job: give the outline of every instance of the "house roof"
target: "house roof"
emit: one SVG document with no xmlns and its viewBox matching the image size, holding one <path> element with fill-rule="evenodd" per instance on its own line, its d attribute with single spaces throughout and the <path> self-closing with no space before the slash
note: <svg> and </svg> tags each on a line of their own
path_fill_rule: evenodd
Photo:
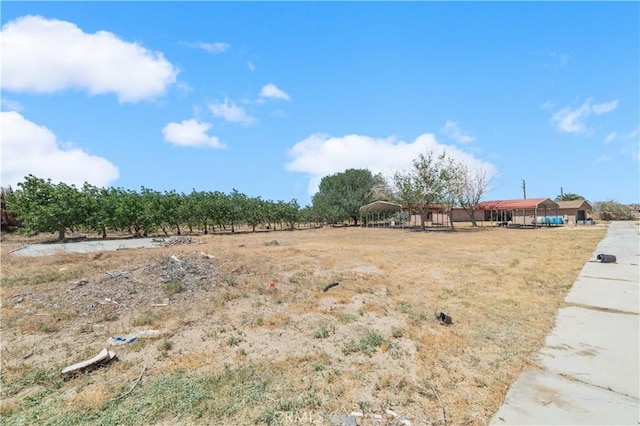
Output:
<svg viewBox="0 0 640 426">
<path fill-rule="evenodd" d="M 560 209 L 579 209 L 584 207 L 585 210 L 592 210 L 592 207 L 586 200 L 582 199 L 577 199 L 579 200 L 563 201 L 558 201 L 557 204 L 558 204 Z"/>
<path fill-rule="evenodd" d="M 375 201 L 375 202 L 368 204 L 364 206 L 360 207 L 360 214 L 373 213 L 387 213 L 401 211 L 402 209 L 402 205 L 386 201 Z"/>
<path fill-rule="evenodd" d="M 556 209 L 559 208 L 557 203 L 548 198 L 530 198 L 526 199 L 498 200 L 478 202 L 477 209 L 482 210 L 514 210 L 519 209 L 532 210 L 538 208 Z"/>
</svg>

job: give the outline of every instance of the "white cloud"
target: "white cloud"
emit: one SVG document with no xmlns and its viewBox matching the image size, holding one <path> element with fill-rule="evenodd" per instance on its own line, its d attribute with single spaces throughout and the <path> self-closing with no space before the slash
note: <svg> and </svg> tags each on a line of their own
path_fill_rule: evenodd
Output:
<svg viewBox="0 0 640 426">
<path fill-rule="evenodd" d="M 551 109 L 555 107 L 555 103 L 554 105 L 551 101 L 547 101 L 540 106 L 543 109 Z"/>
<path fill-rule="evenodd" d="M 100 31 L 93 34 L 85 33 L 73 23 L 36 16 L 25 16 L 3 25 L 1 36 L 2 60 L 1 68 L 3 89 L 16 92 L 39 93 L 50 93 L 70 89 L 83 89 L 92 95 L 115 93 L 120 102 L 134 102 L 154 98 L 163 94 L 168 86 L 175 82 L 179 70 L 165 59 L 162 53 L 151 51 L 136 43 L 127 42 L 106 31 Z"/>
<path fill-rule="evenodd" d="M 569 61 L 569 55 L 560 53 L 553 51 L 546 51 L 542 51 L 532 52 L 530 53 L 539 60 L 538 65 L 544 68 L 549 69 L 558 69 L 563 67 L 567 65 Z"/>
<path fill-rule="evenodd" d="M 255 71 L 255 67 L 253 63 L 250 61 L 247 62 L 248 67 L 251 71 Z"/>
<path fill-rule="evenodd" d="M 261 91 L 260 96 L 264 98 L 279 99 L 290 100 L 290 96 L 286 93 L 270 82 L 269 84 L 263 86 Z"/>
<path fill-rule="evenodd" d="M 216 148 L 223 148 L 226 146 L 221 143 L 217 137 L 208 135 L 207 131 L 213 126 L 209 123 L 201 123 L 194 119 L 184 120 L 179 123 L 173 122 L 166 125 L 162 130 L 165 141 L 180 146 L 192 146 Z"/>
<path fill-rule="evenodd" d="M 475 138 L 466 134 L 461 130 L 456 122 L 451 121 L 447 120 L 444 127 L 440 129 L 441 133 L 458 143 L 469 143 L 475 141 Z"/>
<path fill-rule="evenodd" d="M 190 43 L 184 42 L 183 45 L 190 48 L 194 48 L 203 50 L 209 53 L 217 54 L 222 53 L 226 51 L 231 47 L 228 43 L 220 42 L 210 43 L 202 42 Z"/>
<path fill-rule="evenodd" d="M 24 179 L 25 175 L 32 174 L 40 178 L 81 186 L 85 181 L 97 186 L 107 186 L 118 178 L 119 172 L 117 167 L 104 158 L 91 155 L 80 149 L 69 147 L 69 143 L 61 143 L 49 129 L 28 120 L 16 111 L 0 112 L 2 132 L 0 137 L 2 152 L 1 164 L 2 168 L 1 174 L 2 186 L 15 185 Z"/>
<path fill-rule="evenodd" d="M 611 132 L 606 136 L 604 140 L 604 144 L 608 144 L 614 141 L 618 138 L 617 132 Z"/>
<path fill-rule="evenodd" d="M 635 129 L 627 135 L 628 140 L 629 139 L 633 139 L 637 138 L 640 134 L 640 127 L 638 127 Z"/>
<path fill-rule="evenodd" d="M 359 135 L 349 135 L 342 137 L 332 137 L 322 134 L 314 134 L 294 145 L 288 153 L 292 160 L 286 165 L 286 169 L 293 172 L 299 172 L 307 174 L 310 178 L 308 189 L 310 194 L 317 192 L 318 186 L 322 177 L 343 171 L 350 168 L 367 168 L 373 173 L 383 173 L 387 178 L 391 178 L 396 171 L 404 170 L 410 168 L 413 160 L 420 154 L 430 151 L 437 153 L 446 150 L 447 154 L 474 169 L 482 168 L 492 175 L 495 174 L 495 167 L 453 146 L 449 146 L 438 143 L 433 134 L 422 134 L 412 142 L 397 141 L 392 138 L 383 139 Z"/>
<path fill-rule="evenodd" d="M 554 123 L 557 131 L 565 133 L 572 133 L 581 134 L 588 133 L 589 129 L 586 127 L 585 120 L 590 112 L 590 105 L 588 100 L 581 107 L 576 110 L 572 110 L 569 108 L 564 108 L 554 114 L 551 121 Z"/>
<path fill-rule="evenodd" d="M 593 105 L 592 109 L 594 113 L 599 115 L 605 113 L 610 112 L 616 109 L 618 105 L 618 100 L 612 100 L 614 101 L 604 103 L 596 104 Z"/>
<path fill-rule="evenodd" d="M 20 112 L 24 109 L 23 105 L 19 102 L 14 100 L 3 98 L 1 100 L 0 98 L 1 106 L 1 110 L 4 111 L 15 111 Z"/>
<path fill-rule="evenodd" d="M 558 132 L 580 134 L 590 134 L 591 130 L 587 127 L 586 122 L 587 117 L 593 113 L 600 115 L 615 110 L 618 104 L 618 100 L 597 104 L 591 105 L 592 99 L 588 99 L 577 109 L 572 109 L 568 107 L 562 109 L 555 113 L 551 120 Z"/>
<path fill-rule="evenodd" d="M 212 114 L 227 121 L 235 123 L 248 124 L 255 122 L 255 118 L 250 115 L 242 108 L 225 98 L 224 102 L 217 102 L 209 103 L 208 106 Z"/>
<path fill-rule="evenodd" d="M 189 84 L 185 82 L 178 82 L 176 86 L 181 93 L 185 94 L 194 91 L 194 88 Z"/>
<path fill-rule="evenodd" d="M 599 157 L 594 160 L 594 164 L 599 164 L 601 163 L 610 161 L 610 159 L 608 156 L 604 155 L 600 155 Z"/>
</svg>

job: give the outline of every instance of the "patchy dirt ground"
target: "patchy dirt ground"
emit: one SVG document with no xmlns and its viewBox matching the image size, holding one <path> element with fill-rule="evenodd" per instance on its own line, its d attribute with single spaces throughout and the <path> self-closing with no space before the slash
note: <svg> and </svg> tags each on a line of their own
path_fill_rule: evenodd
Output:
<svg viewBox="0 0 640 426">
<path fill-rule="evenodd" d="M 51 423 L 100 423 L 126 409 L 131 410 L 130 424 L 337 424 L 356 420 L 360 424 L 485 424 L 499 406 L 509 386 L 543 342 L 566 293 L 605 232 L 605 227 L 572 227 L 532 230 L 462 228 L 457 232 L 349 228 L 229 235 L 198 235 L 196 244 L 174 244 L 159 248 L 21 258 L 9 252 L 26 241 L 6 236 L 2 241 L 1 349 L 3 422 L 21 424 L 46 413 Z M 76 379 L 61 381 L 57 375 L 64 366 L 92 357 L 105 347 L 115 351 L 120 361 Z M 109 346 L 109 337 L 140 336 L 134 343 Z M 450 314 L 454 323 L 445 326 L 435 319 L 439 312 Z M 339 283 L 325 292 L 326 284 Z"/>
</svg>

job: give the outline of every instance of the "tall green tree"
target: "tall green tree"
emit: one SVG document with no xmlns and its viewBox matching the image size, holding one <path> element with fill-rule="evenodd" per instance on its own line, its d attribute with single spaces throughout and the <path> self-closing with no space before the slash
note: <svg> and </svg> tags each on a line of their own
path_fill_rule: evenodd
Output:
<svg viewBox="0 0 640 426">
<path fill-rule="evenodd" d="M 266 202 L 259 197 L 248 197 L 245 201 L 244 210 L 244 214 L 243 214 L 245 222 L 252 228 L 252 232 L 255 232 L 256 226 L 260 224 L 265 222 L 266 218 Z"/>
<path fill-rule="evenodd" d="M 451 161 L 445 152 L 438 155 L 431 151 L 425 154 L 420 154 L 413 162 L 413 167 L 408 170 L 395 172 L 393 180 L 394 186 L 394 196 L 397 202 L 405 205 L 412 211 L 419 214 L 421 219 L 421 230 L 425 229 L 429 209 L 435 204 L 444 200 L 447 192 L 450 176 L 448 168 Z"/>
<path fill-rule="evenodd" d="M 234 188 L 231 193 L 228 197 L 229 207 L 229 216 L 228 216 L 231 227 L 231 233 L 235 232 L 235 229 L 241 225 L 243 219 L 244 213 L 248 203 L 248 197 Z"/>
<path fill-rule="evenodd" d="M 318 192 L 313 196 L 312 200 L 313 208 L 328 222 L 336 222 L 351 219 L 356 226 L 358 224 L 359 212 L 360 207 L 374 201 L 374 196 L 372 190 L 376 182 L 371 172 L 366 169 L 348 169 L 343 172 L 323 177 L 320 183 Z"/>
<path fill-rule="evenodd" d="M 278 201 L 278 209 L 280 217 L 281 222 L 284 222 L 288 225 L 289 229 L 294 229 L 295 226 L 299 221 L 301 217 L 300 211 L 300 207 L 296 199 L 292 199 L 291 201 L 287 202 L 282 201 Z"/>
<path fill-rule="evenodd" d="M 100 234 L 104 240 L 107 236 L 107 229 L 117 227 L 116 218 L 116 203 L 110 190 L 105 188 L 99 188 L 88 183 L 85 183 L 82 188 L 82 198 L 87 214 L 87 219 L 85 225 L 91 230 Z"/>
<path fill-rule="evenodd" d="M 67 230 L 75 229 L 87 223 L 87 214 L 86 205 L 82 200 L 82 193 L 73 185 L 68 185 L 64 183 L 53 184 L 50 179 L 46 181 L 29 174 L 23 182 L 18 183 L 18 188 L 9 199 L 9 206 L 18 216 L 22 221 L 23 231 L 36 233 L 43 232 L 58 232 L 58 240 L 64 240 Z"/>
</svg>

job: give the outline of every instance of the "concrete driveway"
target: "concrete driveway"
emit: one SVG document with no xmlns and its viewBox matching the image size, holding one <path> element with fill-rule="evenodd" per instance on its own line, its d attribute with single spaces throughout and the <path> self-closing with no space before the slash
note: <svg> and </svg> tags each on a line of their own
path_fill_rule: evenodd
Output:
<svg viewBox="0 0 640 426">
<path fill-rule="evenodd" d="M 503 404 L 491 421 L 491 425 L 640 425 L 639 383 L 640 341 L 639 311 L 640 305 L 639 283 L 640 279 L 640 243 L 638 226 L 632 222 L 615 222 L 610 225 L 606 236 L 599 244 L 591 259 L 585 265 L 565 300 L 568 306 L 559 310 L 555 326 L 535 359 L 541 368 L 525 370 L 510 389 Z M 597 263 L 597 254 L 611 254 L 616 256 L 617 263 Z"/>
</svg>

